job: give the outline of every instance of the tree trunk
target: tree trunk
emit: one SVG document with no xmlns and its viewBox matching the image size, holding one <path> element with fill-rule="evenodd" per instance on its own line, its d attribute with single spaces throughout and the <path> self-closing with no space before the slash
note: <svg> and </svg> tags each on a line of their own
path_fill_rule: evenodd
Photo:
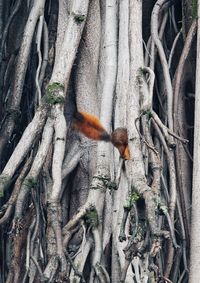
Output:
<svg viewBox="0 0 200 283">
<path fill-rule="evenodd" d="M 194 115 L 194 92 L 196 63 L 194 57 L 196 50 L 196 20 L 190 17 L 196 2 L 155 0 L 148 1 L 116 0 L 4 1 L 0 1 L 0 28 L 2 32 L 0 48 L 0 88 L 1 92 L 0 125 L 0 154 L 1 158 L 0 191 L 0 283 L 41 282 L 127 282 L 175 282 L 187 282 L 190 275 L 191 282 L 197 282 L 199 277 L 198 242 L 198 143 L 194 142 L 194 168 L 192 164 L 193 150 L 193 140 L 198 141 L 198 115 Z M 190 217 L 192 173 L 193 177 L 192 222 Z M 198 70 L 197 66 L 196 94 L 198 92 Z M 198 100 L 195 101 L 195 112 L 198 113 Z M 190 240 L 190 223 L 193 233 Z M 189 259 L 191 241 L 191 254 Z M 191 267 L 189 275 L 189 262 Z"/>
</svg>

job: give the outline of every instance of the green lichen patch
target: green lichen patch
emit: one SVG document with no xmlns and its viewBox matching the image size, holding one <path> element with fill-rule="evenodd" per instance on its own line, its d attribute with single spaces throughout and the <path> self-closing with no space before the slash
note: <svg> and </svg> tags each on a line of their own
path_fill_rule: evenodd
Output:
<svg viewBox="0 0 200 283">
<path fill-rule="evenodd" d="M 166 215 L 168 212 L 168 207 L 165 205 L 163 204 L 159 206 L 159 212 L 163 214 L 164 215 Z"/>
<path fill-rule="evenodd" d="M 142 67 L 140 67 L 137 72 L 136 79 L 139 85 L 140 88 L 144 83 L 146 81 L 147 81 L 148 76 L 146 76 L 150 74 L 149 73 L 147 69 Z"/>
<path fill-rule="evenodd" d="M 160 215 L 166 215 L 168 212 L 168 207 L 162 203 L 158 203 L 156 212 Z"/>
<path fill-rule="evenodd" d="M 111 191 L 116 190 L 117 190 L 117 186 L 116 182 L 112 181 L 111 181 L 109 177 L 98 177 L 98 179 L 102 181 L 104 186 Z"/>
<path fill-rule="evenodd" d="M 0 197 L 3 197 L 4 196 L 4 192 L 9 186 L 11 182 L 11 178 L 8 176 L 3 175 L 1 176 L 0 177 Z"/>
<path fill-rule="evenodd" d="M 95 208 L 92 208 L 91 210 L 86 213 L 85 217 L 85 221 L 88 226 L 97 227 L 99 222 L 98 219 L 98 214 Z"/>
<path fill-rule="evenodd" d="M 136 203 L 140 198 L 141 200 L 141 196 L 137 191 L 133 191 L 135 192 L 132 192 L 130 196 L 129 196 L 125 205 L 124 206 L 125 209 L 131 209 L 131 208 L 135 202 Z"/>
<path fill-rule="evenodd" d="M 56 83 L 49 84 L 47 87 L 45 98 L 46 102 L 51 105 L 60 104 L 64 104 L 64 98 L 61 94 L 60 96 L 60 92 L 63 93 L 64 91 L 64 85 L 60 84 L 62 83 L 54 82 Z"/>
<path fill-rule="evenodd" d="M 95 186 L 92 187 L 92 189 L 103 189 L 101 188 L 105 187 L 111 190 L 117 190 L 117 184 L 115 182 L 111 181 L 109 177 L 107 176 L 101 176 L 99 175 L 92 177 L 95 178 L 101 181 L 98 185 L 96 183 Z"/>
<path fill-rule="evenodd" d="M 37 184 L 37 180 L 35 178 L 29 177 L 31 178 L 26 178 L 24 181 L 23 185 L 24 185 L 29 189 L 36 187 Z"/>
<path fill-rule="evenodd" d="M 107 181 L 106 185 L 109 190 L 112 191 L 119 189 L 118 188 L 116 182 L 112 181 Z"/>
<path fill-rule="evenodd" d="M 146 76 L 147 73 L 148 75 L 148 72 L 146 68 L 140 67 L 138 70 L 138 75 L 141 76 Z"/>
<path fill-rule="evenodd" d="M 85 15 L 81 14 L 74 14 L 74 18 L 77 23 L 83 23 L 81 22 L 85 21 L 86 17 Z"/>
<path fill-rule="evenodd" d="M 159 196 L 158 196 L 154 198 L 155 206 L 156 213 L 160 215 L 166 215 L 168 212 L 168 208 L 161 200 Z"/>
<path fill-rule="evenodd" d="M 150 120 L 152 116 L 152 114 L 151 109 L 146 109 L 148 110 L 143 111 L 143 113 L 141 114 L 146 115 L 147 119 Z"/>
<path fill-rule="evenodd" d="M 197 18 L 197 9 L 198 5 L 197 4 L 197 0 L 192 0 L 192 18 L 195 19 Z"/>
<path fill-rule="evenodd" d="M 64 85 L 58 82 L 54 82 L 54 83 L 48 85 L 47 87 L 47 91 L 52 91 L 50 92 L 58 90 L 61 91 L 59 90 L 63 91 L 64 89 Z"/>
</svg>

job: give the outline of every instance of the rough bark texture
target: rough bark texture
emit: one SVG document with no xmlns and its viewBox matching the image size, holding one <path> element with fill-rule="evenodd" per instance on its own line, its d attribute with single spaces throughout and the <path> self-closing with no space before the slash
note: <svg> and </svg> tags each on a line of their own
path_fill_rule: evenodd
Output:
<svg viewBox="0 0 200 283">
<path fill-rule="evenodd" d="M 0 140 L 0 283 L 51 282 L 100 282 L 104 283 L 181 282 L 199 282 L 199 216 L 198 167 L 199 161 L 198 146 L 199 134 L 198 115 L 194 114 L 199 112 L 198 98 L 199 88 L 199 59 L 197 55 L 197 74 L 195 83 L 196 58 L 196 44 L 199 49 L 199 24 L 195 21 L 196 1 L 132 0 L 116 0 L 4 1 L 0 0 Z M 79 110 L 98 116 L 105 130 L 107 139 L 115 129 L 129 135 L 113 147 L 113 143 L 88 139 L 73 127 Z M 122 158 L 122 150 L 131 157 L 127 160 Z M 194 168 L 192 163 L 194 139 Z M 92 123 L 84 123 L 85 127 L 90 127 Z M 193 230 L 190 239 L 190 224 Z"/>
</svg>

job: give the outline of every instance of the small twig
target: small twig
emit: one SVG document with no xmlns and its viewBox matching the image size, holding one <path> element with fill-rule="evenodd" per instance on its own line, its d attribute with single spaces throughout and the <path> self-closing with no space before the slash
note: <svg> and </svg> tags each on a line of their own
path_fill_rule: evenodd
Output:
<svg viewBox="0 0 200 283">
<path fill-rule="evenodd" d="M 190 143 L 189 142 L 189 140 L 181 137 L 171 131 L 172 130 L 167 129 L 169 134 L 174 137 L 178 140 L 182 142 L 184 144 Z"/>
<path fill-rule="evenodd" d="M 171 2 L 173 6 L 171 8 L 171 14 L 170 12 L 171 16 L 171 19 L 175 33 L 177 34 L 178 33 L 178 29 L 175 16 L 175 8 L 172 2 L 174 1 L 171 1 Z"/>
<path fill-rule="evenodd" d="M 42 51 L 43 55 L 43 59 L 40 72 L 39 77 L 39 84 L 41 88 L 43 81 L 45 74 L 46 69 L 48 62 L 48 57 L 49 43 L 48 28 L 45 20 L 44 19 L 43 26 L 43 53 Z"/>
<path fill-rule="evenodd" d="M 41 44 L 42 32 L 44 20 L 44 15 L 40 15 L 39 20 L 38 26 L 37 28 L 36 41 L 38 57 L 38 66 L 37 68 L 35 81 L 36 85 L 35 103 L 35 108 L 37 108 L 38 103 L 40 106 L 41 98 L 41 90 L 39 80 L 39 76 L 41 69 L 42 61 Z M 38 98 L 37 96 L 38 94 Z"/>
<path fill-rule="evenodd" d="M 31 259 L 35 265 L 40 275 L 40 276 L 42 280 L 44 278 L 43 273 L 35 257 L 33 256 L 31 256 Z"/>
<path fill-rule="evenodd" d="M 156 79 L 155 84 L 155 91 L 157 96 L 159 108 L 163 116 L 166 117 L 167 113 L 166 112 L 166 108 L 163 104 L 163 99 L 162 99 L 158 84 L 158 82 Z"/>
<path fill-rule="evenodd" d="M 148 43 L 147 41 L 147 45 L 143 39 L 143 45 L 146 52 L 145 53 L 145 66 L 148 66 L 148 59 L 152 59 L 152 57 L 149 50 L 151 42 L 151 38 L 149 38 Z"/>
<path fill-rule="evenodd" d="M 167 127 L 164 125 L 158 116 L 153 110 L 152 112 L 152 117 L 154 120 L 158 125 L 161 129 L 169 145 L 174 145 L 174 143 L 172 143 L 169 139 L 168 134 L 174 137 L 178 140 L 185 144 L 186 144 L 190 141 L 186 139 L 179 136 L 173 132 Z"/>
<path fill-rule="evenodd" d="M 145 115 L 143 113 L 138 117 L 136 118 L 135 122 L 135 126 L 138 133 L 141 139 L 141 141 L 145 143 L 147 147 L 153 151 L 156 155 L 158 155 L 158 151 L 153 147 L 150 145 L 149 144 L 145 139 L 144 137 L 140 132 L 138 127 L 137 126 L 137 121 L 142 117 L 140 116 Z"/>
<path fill-rule="evenodd" d="M 174 142 L 173 138 L 169 136 L 168 129 L 162 122 L 156 113 L 157 112 L 152 111 L 151 114 L 153 120 L 158 126 L 160 130 L 161 130 L 164 137 L 167 142 L 168 146 L 171 148 L 175 148 L 176 144 Z"/>
<path fill-rule="evenodd" d="M 188 58 L 192 43 L 197 30 L 197 22 L 198 21 L 194 20 L 188 32 L 184 47 L 179 61 L 178 66 L 176 70 L 174 82 L 174 98 L 173 113 L 175 125 L 175 129 L 176 131 L 178 127 L 177 123 L 178 107 L 178 100 L 179 102 L 181 84 L 183 79 L 183 74 L 185 69 L 185 65 L 187 58 Z"/>
<path fill-rule="evenodd" d="M 174 231 L 174 227 L 173 227 L 171 219 L 168 212 L 166 212 L 164 213 L 167 219 L 167 220 L 169 227 L 171 235 L 172 241 L 173 244 L 175 249 L 180 248 L 180 247 L 177 243 Z"/>
<path fill-rule="evenodd" d="M 152 40 L 151 36 L 150 36 L 146 45 L 145 46 L 146 51 L 145 53 L 144 66 L 148 66 L 150 65 L 149 62 L 149 58 L 150 60 L 154 59 L 152 57 L 152 53 L 150 53 L 151 46 Z"/>
<path fill-rule="evenodd" d="M 174 212 L 176 201 L 176 193 L 177 195 L 176 188 L 176 183 L 174 163 L 173 156 L 169 153 L 171 153 L 168 148 L 166 142 L 162 133 L 160 129 L 154 120 L 153 121 L 153 125 L 155 129 L 159 139 L 163 147 L 164 151 L 166 155 L 169 170 L 170 180 L 170 201 L 170 209 L 171 211 L 170 216 L 175 213 Z"/>
<path fill-rule="evenodd" d="M 185 274 L 188 274 L 188 270 L 184 270 L 181 275 L 178 281 L 178 283 L 184 282 L 183 281 L 183 277 L 184 279 Z"/>
<path fill-rule="evenodd" d="M 171 68 L 171 64 L 174 53 L 175 48 L 177 44 L 179 38 L 182 33 L 182 28 L 176 36 L 173 43 L 170 53 L 168 61 L 169 70 Z"/>
<path fill-rule="evenodd" d="M 154 43 L 157 48 L 160 59 L 160 60 L 162 67 L 164 78 L 166 89 L 168 110 L 167 108 L 168 114 L 168 124 L 170 129 L 172 130 L 173 128 L 173 115 L 172 111 L 173 103 L 173 93 L 172 84 L 169 72 L 169 70 L 165 53 L 162 43 L 159 37 L 158 31 L 159 27 L 159 16 L 162 8 L 165 3 L 165 0 L 157 0 L 155 4 L 152 12 L 151 23 L 151 31 L 152 39 Z"/>
<path fill-rule="evenodd" d="M 162 172 L 161 177 L 161 184 L 163 188 L 163 194 L 165 199 L 167 203 L 169 202 L 169 198 L 171 197 L 169 197 L 168 184 L 167 184 L 165 179 Z"/>
<path fill-rule="evenodd" d="M 26 271 L 23 278 L 22 283 L 26 283 L 27 277 L 28 277 L 28 273 L 29 271 L 27 269 Z"/>
</svg>

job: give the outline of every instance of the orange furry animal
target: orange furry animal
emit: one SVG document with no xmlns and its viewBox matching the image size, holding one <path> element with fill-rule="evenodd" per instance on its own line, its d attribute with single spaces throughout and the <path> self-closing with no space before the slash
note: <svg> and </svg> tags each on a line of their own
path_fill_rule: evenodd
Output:
<svg viewBox="0 0 200 283">
<path fill-rule="evenodd" d="M 129 160 L 131 159 L 130 156 L 130 154 L 128 146 L 128 138 L 127 129 L 123 128 L 118 128 L 114 130 L 114 131 L 111 135 L 111 141 L 114 146 L 118 149 L 122 158 Z"/>
<path fill-rule="evenodd" d="M 93 115 L 86 112 L 76 112 L 73 119 L 73 124 L 72 122 L 73 127 L 82 133 L 87 137 L 94 140 L 101 140 L 106 142 L 110 142 L 118 149 L 120 154 L 122 158 L 127 160 L 131 159 L 129 150 L 128 145 L 128 139 L 127 130 L 124 128 L 117 128 L 110 136 L 106 131 L 97 117 Z"/>
</svg>

